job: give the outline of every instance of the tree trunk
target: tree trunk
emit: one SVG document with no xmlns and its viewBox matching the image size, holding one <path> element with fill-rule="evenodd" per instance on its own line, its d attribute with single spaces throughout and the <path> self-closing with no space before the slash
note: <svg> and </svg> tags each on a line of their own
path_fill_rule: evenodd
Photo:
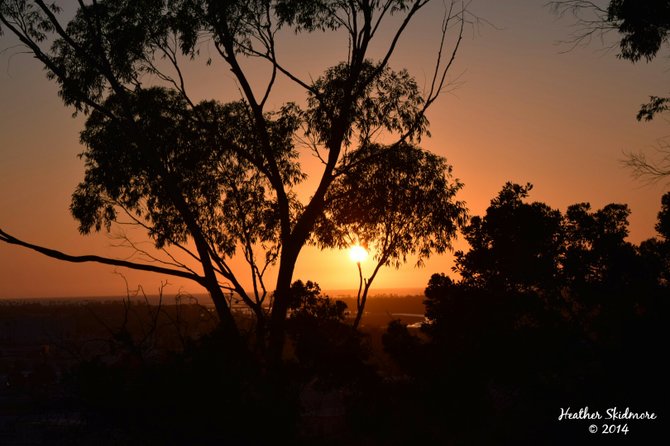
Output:
<svg viewBox="0 0 670 446">
<path fill-rule="evenodd" d="M 357 313 L 353 325 L 353 329 L 358 329 L 361 320 L 364 313 L 364 309 L 366 304 L 367 297 L 370 286 L 370 281 L 366 281 L 363 293 L 360 297 L 357 303 Z"/>
<path fill-rule="evenodd" d="M 237 324 L 233 317 L 231 309 L 226 301 L 225 296 L 217 283 L 213 283 L 209 282 L 207 288 L 214 304 L 219 320 L 219 324 L 225 336 L 231 340 L 231 345 L 241 348 L 243 347 L 243 339 L 238 329 Z"/>
<path fill-rule="evenodd" d="M 268 356 L 270 363 L 274 366 L 279 366 L 282 360 L 282 356 L 285 340 L 285 325 L 290 299 L 290 289 L 296 261 L 301 247 L 285 247 L 282 252 L 274 299 L 271 316 L 270 336 L 269 341 Z"/>
</svg>

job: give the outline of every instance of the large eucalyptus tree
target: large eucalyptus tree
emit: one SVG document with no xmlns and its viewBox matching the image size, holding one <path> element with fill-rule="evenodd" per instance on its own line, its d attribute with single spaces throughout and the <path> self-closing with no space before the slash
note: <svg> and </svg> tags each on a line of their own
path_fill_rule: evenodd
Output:
<svg viewBox="0 0 670 446">
<path fill-rule="evenodd" d="M 336 200 L 330 189 L 367 165 L 388 166 L 377 162 L 405 147 L 415 147 L 427 130 L 426 111 L 443 89 L 467 20 L 463 1 L 446 3 L 436 63 L 423 91 L 406 70 L 392 70 L 390 60 L 409 24 L 426 6 L 430 0 L 255 0 L 233 1 L 183 0 L 80 0 L 74 14 L 42 0 L 0 0 L 0 31 L 12 33 L 44 65 L 48 77 L 57 83 L 63 103 L 87 117 L 81 136 L 86 176 L 73 193 L 71 210 L 83 233 L 108 229 L 122 218 L 144 229 L 155 246 L 169 254 L 163 263 L 120 260 L 95 256 L 74 256 L 26 242 L 0 230 L 0 239 L 63 260 L 77 262 L 92 261 L 183 277 L 201 284 L 211 295 L 224 329 L 232 338 L 240 335 L 225 293 L 237 293 L 255 315 L 260 342 L 274 360 L 280 356 L 296 260 L 328 208 L 335 215 L 334 205 L 347 206 L 346 201 Z M 298 69 L 288 67 L 277 52 L 277 39 L 309 39 L 314 32 L 327 32 L 345 40 L 346 60 L 336 62 L 315 80 L 302 78 Z M 196 101 L 190 94 L 186 65 L 202 58 L 209 65 L 216 56 L 232 74 L 239 88 L 239 100 L 223 103 L 215 99 Z M 463 206 L 451 202 L 457 186 L 442 165 L 432 176 L 443 180 L 424 185 L 449 205 L 430 218 L 442 219 L 437 228 L 449 227 L 463 218 Z M 306 177 L 300 155 L 310 153 L 322 160 L 322 170 L 309 200 L 297 194 L 296 188 Z M 271 98 L 281 76 L 301 89 L 305 95 L 270 109 Z M 253 79 L 249 58 L 266 64 L 267 83 L 260 86 Z M 455 232 L 438 229 L 439 243 L 421 245 L 420 251 L 445 248 Z M 270 266 L 277 266 L 277 277 L 273 293 L 264 276 Z M 236 271 L 230 259 L 241 254 L 249 268 Z M 371 48 L 384 38 L 383 49 L 373 59 Z M 406 228 L 411 241 L 413 228 Z"/>
</svg>

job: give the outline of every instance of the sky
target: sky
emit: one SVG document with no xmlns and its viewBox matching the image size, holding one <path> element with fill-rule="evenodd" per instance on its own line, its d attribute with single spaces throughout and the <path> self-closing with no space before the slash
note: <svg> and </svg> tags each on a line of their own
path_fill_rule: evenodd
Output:
<svg viewBox="0 0 670 446">
<path fill-rule="evenodd" d="M 541 0 L 472 0 L 471 11 L 488 22 L 468 28 L 449 78 L 449 88 L 428 111 L 432 136 L 422 142 L 423 147 L 447 158 L 457 176 L 465 185 L 458 198 L 466 201 L 471 215 L 481 215 L 506 181 L 534 184 L 530 199 L 564 211 L 570 204 L 589 201 L 595 210 L 609 203 L 627 203 L 632 210 L 629 240 L 636 243 L 655 235 L 654 224 L 667 183 L 650 185 L 633 178 L 621 162 L 625 151 L 651 152 L 670 131 L 668 122 L 662 118 L 646 124 L 634 120 L 638 107 L 651 95 L 664 95 L 669 65 L 662 57 L 652 63 L 631 64 L 616 58 L 616 50 L 605 51 L 599 41 L 570 51 L 568 45 L 558 43 L 569 38 L 572 20 L 556 18 Z M 73 254 L 95 254 L 125 259 L 128 255 L 108 233 L 82 236 L 69 212 L 70 195 L 83 177 L 84 164 L 77 156 L 83 150 L 78 139 L 85 118 L 76 116 L 58 100 L 56 84 L 47 80 L 41 66 L 29 55 L 21 53 L 11 35 L 0 37 L 0 97 L 0 228 L 16 237 Z M 167 279 L 167 294 L 183 291 L 198 293 L 204 290 L 186 281 L 95 264 L 72 264 L 50 259 L 22 248 L 0 244 L 0 299 L 7 298 L 122 295 L 140 285 L 151 294 Z M 443 4 L 436 0 L 407 29 L 390 64 L 394 69 L 407 68 L 422 87 L 431 73 L 437 49 Z M 344 57 L 347 42 L 334 36 L 283 34 L 279 49 L 280 57 L 301 75 L 314 78 Z M 358 271 L 345 252 L 305 247 L 297 264 L 295 278 L 317 281 L 325 291 L 357 288 Z M 450 272 L 454 255 L 447 254 L 430 258 L 423 268 L 415 268 L 412 261 L 399 269 L 381 269 L 373 289 L 424 289 L 432 273 Z M 186 71 L 193 81 L 191 93 L 196 98 L 236 99 L 237 90 L 231 75 L 216 61 L 210 68 L 201 62 Z M 303 101 L 299 90 L 282 80 L 270 100 L 275 105 L 287 100 Z M 318 175 L 318 164 L 307 156 L 303 164 L 312 175 L 302 191 L 306 196 Z M 388 40 L 394 21 L 383 31 L 376 55 Z M 265 72 L 258 68 L 257 86 L 263 82 Z M 363 262 L 364 274 L 371 272 L 372 262 Z M 456 241 L 457 248 L 468 249 L 463 241 Z"/>
</svg>

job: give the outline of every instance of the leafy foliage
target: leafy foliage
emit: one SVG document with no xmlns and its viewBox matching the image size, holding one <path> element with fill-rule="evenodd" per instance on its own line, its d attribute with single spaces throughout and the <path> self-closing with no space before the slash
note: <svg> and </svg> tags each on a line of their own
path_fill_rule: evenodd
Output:
<svg viewBox="0 0 670 446">
<path fill-rule="evenodd" d="M 620 43 L 621 53 L 620 57 L 635 62 L 643 58 L 648 62 L 655 58 L 663 43 L 667 42 L 668 34 L 670 30 L 670 3 L 666 0 L 650 0 L 642 2 L 631 0 L 612 0 L 607 8 L 608 20 L 616 24 L 619 32 L 622 36 Z"/>
<path fill-rule="evenodd" d="M 318 284 L 310 281 L 304 283 L 300 279 L 291 285 L 292 299 L 289 307 L 292 311 L 292 319 L 305 318 L 310 318 L 319 322 L 332 321 L 342 322 L 344 320 L 347 307 L 346 303 L 340 300 L 332 301 L 329 297 L 321 295 L 321 290 Z"/>
<path fill-rule="evenodd" d="M 662 198 L 661 209 L 658 214 L 657 218 L 658 222 L 655 227 L 656 231 L 668 242 L 670 239 L 670 194 L 665 194 Z"/>
<path fill-rule="evenodd" d="M 190 230 L 183 214 L 177 209 L 173 190 L 166 187 L 166 175 L 172 179 L 185 200 L 200 229 L 222 255 L 232 255 L 238 245 L 244 243 L 269 243 L 277 239 L 278 217 L 273 202 L 270 185 L 249 160 L 259 157 L 258 144 L 250 127 L 248 109 L 243 102 L 220 104 L 213 101 L 203 102 L 190 109 L 184 99 L 172 91 L 155 87 L 121 98 L 112 95 L 105 104 L 110 110 L 129 106 L 136 117 L 132 126 L 97 112 L 92 113 L 80 138 L 87 148 L 82 155 L 86 162 L 86 176 L 73 195 L 72 213 L 80 222 L 80 230 L 85 233 L 110 226 L 117 218 L 117 207 L 122 209 L 148 226 L 150 234 L 159 248 L 174 243 L 185 243 Z M 296 108 L 290 105 L 268 116 L 270 138 L 287 184 L 294 184 L 303 179 L 290 138 L 298 122 Z"/>
<path fill-rule="evenodd" d="M 374 370 L 368 364 L 369 352 L 363 336 L 345 322 L 347 306 L 343 301 L 335 300 L 321 294 L 319 285 L 310 281 L 304 283 L 299 280 L 291 285 L 292 298 L 290 306 L 291 313 L 287 321 L 289 335 L 292 340 L 297 363 L 294 365 L 305 380 L 316 380 L 320 386 L 350 389 L 355 388 L 374 374 Z"/>
<path fill-rule="evenodd" d="M 453 198 L 463 185 L 451 177 L 451 168 L 444 159 L 408 143 L 390 145 L 370 144 L 344 158 L 346 173 L 335 180 L 330 192 L 325 217 L 317 232 L 317 241 L 324 246 L 349 247 L 356 241 L 371 250 L 380 264 L 398 266 L 406 262 L 408 255 L 416 255 L 419 263 L 433 252 L 441 253 L 450 248 L 458 228 L 465 220 L 466 211 L 463 203 Z"/>
<path fill-rule="evenodd" d="M 594 212 L 587 203 L 572 205 L 564 215 L 543 203 L 527 203 L 530 186 L 507 183 L 482 217 L 473 217 L 464 231 L 472 249 L 457 256 L 455 270 L 461 274 L 458 280 L 442 274 L 433 274 L 425 291 L 426 319 L 419 337 L 397 322 L 390 325 L 384 338 L 385 350 L 412 380 L 412 391 L 419 394 L 416 400 L 431 407 L 440 426 L 444 426 L 455 443 L 463 439 L 476 444 L 507 444 L 544 442 L 553 437 L 551 444 L 562 444 L 574 434 L 557 431 L 546 417 L 567 400 L 579 407 L 606 407 L 612 399 L 660 408 L 664 403 L 657 390 L 666 383 L 667 366 L 658 354 L 667 337 L 670 246 L 665 238 L 648 240 L 637 246 L 627 241 L 629 207 L 612 203 Z M 662 229 L 670 193 L 664 195 L 657 229 Z M 480 433 L 473 440 L 472 432 Z"/>
<path fill-rule="evenodd" d="M 308 124 L 308 135 L 314 134 L 319 142 L 328 144 L 334 122 L 346 118 L 347 124 L 345 145 L 350 145 L 354 138 L 363 147 L 369 145 L 372 139 L 382 131 L 392 132 L 406 137 L 420 139 L 422 134 L 427 134 L 427 119 L 423 113 L 425 101 L 415 81 L 405 69 L 397 72 L 386 66 L 367 60 L 362 63 L 359 74 L 354 78 L 347 63 L 341 63 L 328 69 L 324 75 L 314 82 L 314 90 L 308 97 L 308 106 L 306 119 Z"/>
<path fill-rule="evenodd" d="M 466 253 L 460 251 L 456 253 L 456 271 L 469 283 L 503 289 L 529 289 L 548 286 L 556 282 L 556 273 L 557 261 L 560 255 L 561 217 L 559 212 L 542 203 L 524 203 L 523 199 L 527 197 L 532 186 L 507 183 L 497 197 L 493 199 L 484 217 L 473 217 L 470 222 L 464 229 L 464 236 L 472 248 Z"/>
<path fill-rule="evenodd" d="M 618 56 L 633 63 L 643 60 L 649 62 L 656 58 L 659 52 L 668 41 L 670 30 L 670 0 L 610 0 L 607 6 L 602 6 L 596 2 L 585 0 L 560 0 L 550 2 L 554 10 L 561 14 L 570 11 L 576 16 L 578 29 L 573 38 L 573 43 L 590 42 L 593 37 L 597 35 L 601 37 L 614 29 L 619 35 L 618 45 L 620 52 Z M 656 114 L 668 111 L 668 97 L 650 96 L 649 102 L 642 105 L 637 115 L 638 120 L 652 120 Z"/>
</svg>

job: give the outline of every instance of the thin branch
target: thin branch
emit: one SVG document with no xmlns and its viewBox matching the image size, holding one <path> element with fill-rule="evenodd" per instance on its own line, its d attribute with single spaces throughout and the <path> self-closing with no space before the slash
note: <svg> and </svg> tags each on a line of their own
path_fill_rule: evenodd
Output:
<svg viewBox="0 0 670 446">
<path fill-rule="evenodd" d="M 417 0 L 412 6 L 394 35 L 387 51 L 381 62 L 375 71 L 371 74 L 370 78 L 373 79 L 387 66 L 401 36 L 415 14 L 427 4 L 430 0 Z"/>
<path fill-rule="evenodd" d="M 197 274 L 191 268 L 181 262 L 177 261 L 176 258 L 165 249 L 161 249 L 162 252 L 170 258 L 172 262 L 161 259 L 153 255 L 147 251 L 139 247 L 138 244 L 130 239 L 124 232 L 111 236 L 122 241 L 114 247 L 132 248 L 135 252 L 127 259 L 129 260 L 137 254 L 144 257 L 148 262 L 155 263 L 160 263 L 167 266 L 171 266 L 183 269 L 192 273 Z"/>
<path fill-rule="evenodd" d="M 269 174 L 267 177 L 276 194 L 279 213 L 280 217 L 281 239 L 286 241 L 291 233 L 291 227 L 290 206 L 288 197 L 279 167 L 276 156 L 271 145 L 267 122 L 262 109 L 256 101 L 252 88 L 245 73 L 237 61 L 230 42 L 228 41 L 226 51 L 227 55 L 226 59 L 236 77 L 244 90 L 247 101 L 253 113 L 255 128 L 261 142 L 261 149 L 264 154 L 264 160 L 267 164 L 269 169 Z"/>
<path fill-rule="evenodd" d="M 268 54 L 263 53 L 248 46 L 244 45 L 240 42 L 235 42 L 239 47 L 250 54 L 264 59 L 270 61 L 275 68 L 289 79 L 315 96 L 315 97 L 320 98 L 319 92 L 312 86 L 299 78 L 280 64 L 277 60 L 275 51 L 273 46 L 272 52 Z M 219 53 L 223 56 L 223 54 Z"/>
<path fill-rule="evenodd" d="M 649 184 L 654 184 L 664 180 L 670 181 L 670 144 L 666 143 L 662 143 L 656 150 L 659 156 L 656 160 L 649 160 L 644 152 L 632 153 L 634 152 L 624 153 L 625 157 L 621 162 L 626 168 L 630 169 L 633 178 L 641 180 Z"/>
<path fill-rule="evenodd" d="M 417 129 L 421 125 L 421 121 L 429 108 L 439 96 L 443 92 L 447 74 L 451 68 L 455 60 L 463 38 L 464 31 L 466 6 L 461 1 L 461 9 L 459 13 L 452 15 L 454 2 L 452 2 L 448 11 L 445 11 L 441 29 L 441 39 L 435 64 L 435 68 L 431 82 L 430 88 L 421 112 L 417 114 L 417 117 L 414 123 L 393 145 L 399 144 L 407 140 Z M 449 60 L 444 67 L 440 70 L 447 33 L 449 28 L 449 23 L 455 18 L 459 18 L 459 29 L 455 44 L 451 52 Z"/>
<path fill-rule="evenodd" d="M 117 222 L 117 224 L 131 224 L 139 226 L 147 230 L 150 234 L 156 232 L 155 228 L 149 226 L 140 220 L 135 216 L 123 205 L 117 201 L 115 201 L 114 204 L 123 210 L 126 214 L 134 223 L 127 223 Z M 200 257 L 184 246 L 170 237 L 167 237 L 163 235 L 168 242 L 172 245 L 178 248 L 184 252 L 196 261 L 200 263 Z M 168 254 L 172 259 L 172 255 Z M 168 252 L 164 250 L 166 253 Z"/>
<path fill-rule="evenodd" d="M 223 287 L 231 291 L 235 291 L 252 310 L 256 307 L 255 303 L 250 299 L 246 292 L 233 273 L 231 268 L 229 266 L 215 251 L 208 242 L 208 246 L 210 257 L 219 268 L 217 270 L 224 278 L 232 283 L 232 287 Z"/>
<path fill-rule="evenodd" d="M 0 14 L 0 20 L 12 33 L 16 35 L 23 44 L 31 51 L 35 58 L 42 62 L 48 70 L 52 72 L 64 85 L 67 81 L 67 76 L 64 70 L 54 62 L 50 55 L 43 51 L 41 47 L 30 37 L 25 27 L 21 27 L 17 22 L 18 27 L 8 21 L 5 16 Z M 81 92 L 76 92 L 77 99 L 88 106 L 106 116 L 113 121 L 118 121 L 118 117 L 100 104 Z"/>
<path fill-rule="evenodd" d="M 463 37 L 464 21 L 462 16 L 460 22 L 460 28 L 457 41 L 452 51 L 450 59 L 443 70 L 440 70 L 442 62 L 442 56 L 446 39 L 446 35 L 449 27 L 449 24 L 453 17 L 452 15 L 454 6 L 454 3 L 452 2 L 448 11 L 445 11 L 442 24 L 441 33 L 441 38 L 436 60 L 435 67 L 431 83 L 430 89 L 428 93 L 424 110 L 436 99 L 443 87 L 447 73 L 453 62 Z M 462 10 L 460 14 L 464 14 Z"/>
<path fill-rule="evenodd" d="M 194 273 L 162 267 L 103 257 L 95 255 L 87 255 L 77 256 L 71 255 L 52 249 L 36 245 L 23 241 L 12 236 L 0 229 L 0 241 L 6 243 L 25 247 L 32 250 L 53 258 L 74 263 L 81 263 L 92 262 L 123 267 L 131 269 L 146 271 L 186 278 L 194 281 L 200 284 L 204 284 L 204 278 Z"/>
<path fill-rule="evenodd" d="M 176 73 L 178 81 L 171 76 L 164 73 L 147 57 L 142 58 L 148 66 L 150 72 L 157 76 L 161 79 L 173 85 L 177 91 L 179 91 L 182 96 L 193 109 L 195 105 L 186 91 L 186 84 L 184 76 L 178 61 L 178 54 L 176 48 L 177 44 L 175 35 L 173 33 L 174 47 L 172 47 L 166 40 L 163 45 L 160 41 L 155 41 L 154 44 L 162 53 L 165 59 L 169 61 Z"/>
<path fill-rule="evenodd" d="M 561 53 L 569 52 L 573 50 L 577 47 L 588 45 L 593 38 L 599 38 L 604 43 L 606 35 L 612 31 L 617 29 L 617 25 L 609 20 L 609 16 L 607 8 L 601 6 L 595 2 L 586 0 L 560 0 L 546 3 L 550 10 L 560 18 L 568 14 L 572 15 L 576 18 L 575 30 L 571 35 L 570 39 L 560 43 L 568 44 L 569 48 Z M 586 17 L 584 13 L 591 14 L 591 17 Z M 613 44 L 609 48 L 617 46 Z"/>
</svg>

